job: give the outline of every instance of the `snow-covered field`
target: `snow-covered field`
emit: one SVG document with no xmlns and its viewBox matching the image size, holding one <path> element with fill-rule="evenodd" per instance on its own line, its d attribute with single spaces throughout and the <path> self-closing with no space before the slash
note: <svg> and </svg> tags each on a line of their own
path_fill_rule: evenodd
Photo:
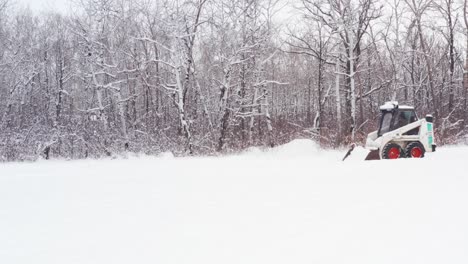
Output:
<svg viewBox="0 0 468 264">
<path fill-rule="evenodd" d="M 360 148 L 345 162 L 341 162 L 344 152 L 319 150 L 311 141 L 299 140 L 267 152 L 252 150 L 242 155 L 218 158 L 174 158 L 169 156 L 90 161 L 55 161 L 18 164 L 0 164 L 0 263 L 48 264 L 97 263 L 208 264 L 341 263 L 393 264 L 468 263 L 468 147 L 444 147 L 420 160 L 410 159 L 391 161 L 362 161 L 365 152 Z"/>
</svg>

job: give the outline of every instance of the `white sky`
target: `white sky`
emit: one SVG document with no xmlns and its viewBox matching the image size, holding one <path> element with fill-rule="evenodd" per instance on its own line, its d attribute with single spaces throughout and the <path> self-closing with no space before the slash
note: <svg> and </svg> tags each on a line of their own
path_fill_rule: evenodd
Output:
<svg viewBox="0 0 468 264">
<path fill-rule="evenodd" d="M 76 0 L 10 0 L 10 3 L 18 7 L 27 7 L 29 6 L 31 10 L 35 12 L 48 11 L 52 10 L 59 11 L 65 13 L 69 12 L 70 8 L 73 4 L 71 3 L 76 3 Z M 275 15 L 277 21 L 284 22 L 298 15 L 294 10 L 292 6 L 298 3 L 298 0 L 280 0 L 277 7 L 281 7 L 281 11 Z"/>
<path fill-rule="evenodd" d="M 43 11 L 54 10 L 58 11 L 65 12 L 69 9 L 70 4 L 70 0 L 11 0 L 12 3 L 21 6 L 28 6 L 34 11 Z"/>
<path fill-rule="evenodd" d="M 61 13 L 66 13 L 70 12 L 70 7 L 77 3 L 77 0 L 8 0 L 16 7 L 28 7 L 34 12 L 49 11 L 53 10 L 63 12 Z M 291 23 L 292 20 L 296 21 L 299 16 L 298 12 L 292 7 L 300 2 L 297 0 L 281 0 L 278 4 L 277 8 L 281 8 L 279 12 L 275 14 L 275 20 L 281 24 L 286 23 Z"/>
</svg>

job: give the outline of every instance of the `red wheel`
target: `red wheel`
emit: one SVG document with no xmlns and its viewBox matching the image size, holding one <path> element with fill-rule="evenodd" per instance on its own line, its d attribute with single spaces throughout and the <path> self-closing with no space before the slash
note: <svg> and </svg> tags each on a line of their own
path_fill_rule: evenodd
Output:
<svg viewBox="0 0 468 264">
<path fill-rule="evenodd" d="M 393 143 L 389 143 L 383 148 L 382 153 L 382 157 L 385 159 L 396 159 L 401 158 L 405 156 L 403 151 L 399 144 Z"/>
<path fill-rule="evenodd" d="M 424 146 L 419 142 L 412 142 L 407 145 L 405 150 L 406 154 L 406 156 L 413 158 L 422 158 L 424 157 L 425 151 Z"/>
<path fill-rule="evenodd" d="M 396 159 L 400 157 L 401 152 L 399 148 L 395 147 L 391 148 L 390 147 L 388 154 L 388 158 L 391 159 Z"/>
<path fill-rule="evenodd" d="M 421 158 L 422 156 L 422 150 L 418 147 L 414 147 L 411 151 L 411 157 L 416 158 Z"/>
</svg>

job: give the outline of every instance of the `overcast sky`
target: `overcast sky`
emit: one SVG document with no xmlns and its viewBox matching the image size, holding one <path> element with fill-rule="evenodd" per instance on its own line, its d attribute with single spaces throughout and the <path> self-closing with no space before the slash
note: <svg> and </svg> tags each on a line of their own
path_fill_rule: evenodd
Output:
<svg viewBox="0 0 468 264">
<path fill-rule="evenodd" d="M 71 3 L 75 2 L 76 4 L 77 0 L 10 0 L 13 4 L 17 4 L 20 6 L 29 6 L 33 11 L 37 12 L 54 10 L 66 13 L 69 11 Z M 282 9 L 281 13 L 274 16 L 281 23 L 289 19 L 294 16 L 297 16 L 297 12 L 295 12 L 291 8 L 293 4 L 299 2 L 296 0 L 280 0 L 278 7 Z"/>
<path fill-rule="evenodd" d="M 68 10 L 69 2 L 69 0 L 14 0 L 11 2 L 16 3 L 14 2 L 21 4 L 19 5 L 28 6 L 33 10 L 36 11 L 40 11 L 55 10 L 62 11 L 64 12 Z"/>
</svg>

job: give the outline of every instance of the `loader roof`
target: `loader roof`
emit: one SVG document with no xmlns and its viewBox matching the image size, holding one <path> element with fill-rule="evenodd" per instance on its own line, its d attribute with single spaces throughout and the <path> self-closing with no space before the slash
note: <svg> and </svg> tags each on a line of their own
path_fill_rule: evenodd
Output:
<svg viewBox="0 0 468 264">
<path fill-rule="evenodd" d="M 414 110 L 414 107 L 405 105 L 399 105 L 397 101 L 388 101 L 390 102 L 386 102 L 384 105 L 380 106 L 380 110 L 387 110 L 387 111 L 395 109 L 410 110 Z"/>
<path fill-rule="evenodd" d="M 398 109 L 407 110 L 414 110 L 414 107 L 412 106 L 402 105 L 398 107 L 400 108 Z"/>
</svg>

